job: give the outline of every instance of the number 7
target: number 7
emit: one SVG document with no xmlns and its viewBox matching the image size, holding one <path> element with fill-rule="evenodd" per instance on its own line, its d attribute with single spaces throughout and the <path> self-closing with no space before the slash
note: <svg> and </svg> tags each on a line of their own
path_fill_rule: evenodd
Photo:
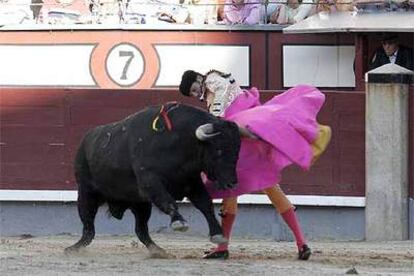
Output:
<svg viewBox="0 0 414 276">
<path fill-rule="evenodd" d="M 122 73 L 121 80 L 126 80 L 127 78 L 127 72 L 129 67 L 131 63 L 133 58 L 134 58 L 134 53 L 131 51 L 119 51 L 119 56 L 122 57 L 129 57 L 124 66 Z"/>
</svg>

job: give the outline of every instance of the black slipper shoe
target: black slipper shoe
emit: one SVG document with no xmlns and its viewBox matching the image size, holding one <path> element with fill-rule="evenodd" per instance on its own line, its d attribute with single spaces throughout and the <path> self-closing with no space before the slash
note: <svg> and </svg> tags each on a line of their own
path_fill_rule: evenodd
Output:
<svg viewBox="0 0 414 276">
<path fill-rule="evenodd" d="M 311 249 L 305 244 L 305 246 L 304 244 L 300 250 L 299 249 L 298 255 L 298 259 L 301 260 L 308 260 L 310 257 L 311 253 Z"/>
<path fill-rule="evenodd" d="M 229 251 L 227 250 L 223 250 L 225 251 L 208 251 L 204 252 L 203 259 L 220 259 L 225 260 L 229 258 Z"/>
</svg>

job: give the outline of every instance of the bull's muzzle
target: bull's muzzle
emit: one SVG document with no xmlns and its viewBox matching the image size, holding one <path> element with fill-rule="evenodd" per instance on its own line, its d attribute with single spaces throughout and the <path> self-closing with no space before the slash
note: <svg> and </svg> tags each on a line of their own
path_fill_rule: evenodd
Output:
<svg viewBox="0 0 414 276">
<path fill-rule="evenodd" d="M 227 190 L 236 188 L 238 184 L 237 182 L 232 182 L 220 183 L 216 181 L 215 184 L 216 189 L 221 190 Z"/>
</svg>

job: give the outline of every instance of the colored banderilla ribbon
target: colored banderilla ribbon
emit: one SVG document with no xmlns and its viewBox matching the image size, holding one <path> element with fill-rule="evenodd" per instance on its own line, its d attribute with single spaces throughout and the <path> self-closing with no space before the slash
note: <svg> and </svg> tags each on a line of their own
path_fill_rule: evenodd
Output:
<svg viewBox="0 0 414 276">
<path fill-rule="evenodd" d="M 162 105 L 160 111 L 152 123 L 152 129 L 155 131 L 160 132 L 158 131 L 163 131 L 163 128 L 159 128 L 157 125 L 159 121 L 160 116 L 162 117 L 165 123 L 167 129 L 170 131 L 172 130 L 172 124 L 167 112 L 165 111 L 165 107 L 166 106 Z"/>
</svg>

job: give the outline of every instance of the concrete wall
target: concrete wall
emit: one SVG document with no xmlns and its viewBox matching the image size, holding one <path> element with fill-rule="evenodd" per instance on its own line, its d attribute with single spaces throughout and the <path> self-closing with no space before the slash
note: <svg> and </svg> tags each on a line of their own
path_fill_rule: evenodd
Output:
<svg viewBox="0 0 414 276">
<path fill-rule="evenodd" d="M 30 234 L 34 236 L 65 234 L 71 234 L 80 235 L 82 226 L 78 216 L 75 203 L 68 203 L 4 202 L 0 202 L 0 236 L 14 236 L 24 234 Z M 304 207 L 298 206 L 297 212 L 307 238 L 311 240 L 364 240 L 364 224 L 364 208 L 336 207 Z M 281 218 L 270 205 L 239 205 L 239 212 L 234 229 L 234 235 L 258 238 L 267 238 L 271 237 L 276 240 L 294 240 L 289 229 Z M 132 214 L 127 211 L 123 220 L 119 221 L 113 218 L 107 218 L 105 205 L 99 209 L 96 221 L 96 235 L 111 234 L 134 234 L 134 222 Z M 189 221 L 190 229 L 189 234 L 202 235 L 207 238 L 208 232 L 206 223 L 202 215 L 189 204 L 180 204 L 181 214 Z M 153 207 L 153 213 L 149 223 L 151 232 L 172 231 L 169 227 L 169 218 Z M 219 205 L 215 205 L 217 213 Z"/>
<path fill-rule="evenodd" d="M 409 208 L 408 215 L 409 213 L 409 228 L 408 232 L 409 234 L 409 238 L 410 240 L 414 240 L 414 198 L 409 198 L 408 208 Z"/>
</svg>

